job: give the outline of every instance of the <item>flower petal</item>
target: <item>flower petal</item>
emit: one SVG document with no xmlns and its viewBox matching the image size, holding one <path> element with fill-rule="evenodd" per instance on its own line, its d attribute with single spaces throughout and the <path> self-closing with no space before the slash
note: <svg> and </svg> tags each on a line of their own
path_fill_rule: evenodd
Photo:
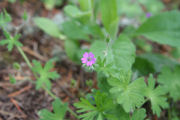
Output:
<svg viewBox="0 0 180 120">
<path fill-rule="evenodd" d="M 91 61 L 93 65 L 96 61 L 96 58 L 92 58 Z"/>
<path fill-rule="evenodd" d="M 85 52 L 83 55 L 84 58 L 88 58 L 88 52 Z"/>
<path fill-rule="evenodd" d="M 88 57 L 94 58 L 94 54 L 91 52 L 90 51 L 88 55 L 90 56 Z"/>
<path fill-rule="evenodd" d="M 90 62 L 89 61 L 85 64 L 88 66 L 90 66 Z"/>
<path fill-rule="evenodd" d="M 87 61 L 88 60 L 83 60 L 82 63 L 86 63 Z"/>
<path fill-rule="evenodd" d="M 93 63 L 90 61 L 91 62 L 87 62 L 86 65 L 88 66 L 92 66 Z"/>
<path fill-rule="evenodd" d="M 87 58 L 81 58 L 82 62 L 84 60 L 87 60 Z"/>
</svg>

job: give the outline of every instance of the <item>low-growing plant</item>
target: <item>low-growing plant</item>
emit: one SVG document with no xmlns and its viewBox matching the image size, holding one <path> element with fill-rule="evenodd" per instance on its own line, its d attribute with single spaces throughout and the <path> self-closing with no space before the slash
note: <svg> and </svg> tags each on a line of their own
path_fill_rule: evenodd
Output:
<svg viewBox="0 0 180 120">
<path fill-rule="evenodd" d="M 163 55 L 151 53 L 151 49 L 142 48 L 145 43 L 139 46 L 146 52 L 140 55 L 136 55 L 136 47 L 132 40 L 143 40 L 147 39 L 153 42 L 170 46 L 176 48 L 180 47 L 180 11 L 173 11 L 165 12 L 155 15 L 148 15 L 144 23 L 137 28 L 126 27 L 119 35 L 119 17 L 118 13 L 117 0 L 79 0 L 79 8 L 75 5 L 67 5 L 64 10 L 69 17 L 69 19 L 61 24 L 61 29 L 49 19 L 39 17 L 34 20 L 36 25 L 50 35 L 65 41 L 65 50 L 68 57 L 72 60 L 82 64 L 86 68 L 97 72 L 97 79 L 98 89 L 93 89 L 91 93 L 87 94 L 84 98 L 80 98 L 80 101 L 73 104 L 77 109 L 78 115 L 70 109 L 66 103 L 62 103 L 60 99 L 55 96 L 51 91 L 51 80 L 59 78 L 59 75 L 55 72 L 49 72 L 53 67 L 52 60 L 48 61 L 43 67 L 40 62 L 33 60 L 32 64 L 21 48 L 22 44 L 18 41 L 20 37 L 19 33 L 14 35 L 14 37 L 7 31 L 3 25 L 7 22 L 11 22 L 4 16 L 8 16 L 7 12 L 1 13 L 0 18 L 1 28 L 3 29 L 6 39 L 0 41 L 0 45 L 6 45 L 9 51 L 16 47 L 33 73 L 36 79 L 35 85 L 37 89 L 43 88 L 55 100 L 52 104 L 53 108 L 53 112 L 49 112 L 47 109 L 39 111 L 40 119 L 43 120 L 63 120 L 67 111 L 68 111 L 78 119 L 87 120 L 136 120 L 153 119 L 153 116 L 161 117 L 162 111 L 166 110 L 168 119 L 171 120 L 179 120 L 179 112 L 174 104 L 180 99 L 180 64 L 176 59 L 167 57 Z M 90 47 L 84 49 L 80 44 L 80 40 L 86 41 Z M 152 112 L 147 111 L 145 106 L 148 102 Z M 11 76 L 12 84 L 14 81 Z M 89 80 L 88 85 L 92 84 Z"/>
</svg>

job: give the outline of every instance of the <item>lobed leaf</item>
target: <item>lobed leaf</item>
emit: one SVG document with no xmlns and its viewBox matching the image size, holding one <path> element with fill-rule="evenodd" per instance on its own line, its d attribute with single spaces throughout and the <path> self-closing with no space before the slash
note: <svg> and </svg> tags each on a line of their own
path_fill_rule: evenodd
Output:
<svg viewBox="0 0 180 120">
<path fill-rule="evenodd" d="M 146 116 L 146 110 L 142 108 L 140 109 L 135 110 L 135 111 L 132 116 L 131 120 L 144 120 Z"/>
<path fill-rule="evenodd" d="M 8 52 L 9 51 L 13 51 L 11 50 L 15 47 L 14 46 L 18 47 L 22 47 L 23 45 L 18 41 L 21 36 L 20 34 L 17 34 L 13 37 L 10 35 L 11 34 L 6 31 L 4 31 L 4 34 L 6 38 L 5 40 L 1 40 L 0 43 L 0 45 L 7 45 Z"/>
<path fill-rule="evenodd" d="M 146 89 L 146 93 L 145 91 L 146 96 L 150 101 L 151 102 L 152 110 L 155 115 L 156 113 L 159 118 L 161 112 L 161 108 L 166 108 L 168 107 L 167 98 L 165 96 L 167 92 L 166 91 L 163 87 L 159 85 L 158 87 L 155 87 L 155 80 L 152 75 L 151 75 L 148 80 L 148 85 Z"/>
<path fill-rule="evenodd" d="M 112 87 L 110 90 L 110 92 L 116 96 L 117 102 L 122 105 L 124 109 L 126 112 L 130 112 L 133 109 L 135 109 L 135 107 L 140 107 L 144 102 L 144 93 L 143 93 L 145 89 L 145 85 L 144 78 L 140 78 L 136 80 L 129 84 L 127 81 L 123 81 L 119 80 L 119 81 L 116 79 L 109 79 L 108 81 Z"/>
<path fill-rule="evenodd" d="M 46 63 L 44 67 L 42 67 L 41 63 L 39 61 L 33 60 L 33 65 L 34 63 L 33 69 L 32 67 L 33 72 L 37 73 L 39 76 L 37 79 L 36 84 L 36 89 L 39 89 L 45 85 L 48 89 L 51 89 L 51 84 L 50 79 L 54 79 L 52 80 L 59 78 L 60 76 L 56 73 L 58 72 L 50 72 L 50 71 L 53 67 L 52 60 L 50 60 Z"/>
<path fill-rule="evenodd" d="M 171 98 L 173 98 L 174 101 L 180 100 L 180 91 L 179 93 L 180 89 L 180 66 L 176 66 L 178 67 L 174 67 L 176 68 L 172 71 L 170 68 L 166 67 L 163 68 L 161 73 L 158 77 L 158 82 L 164 87 L 164 91 L 165 90 L 169 93 Z"/>
<path fill-rule="evenodd" d="M 83 113 L 80 116 L 81 119 L 84 120 L 104 120 L 107 113 L 111 111 L 114 107 L 112 99 L 107 96 L 107 94 L 103 93 L 99 92 L 101 91 L 96 91 L 98 92 L 96 93 L 94 98 L 95 104 L 93 104 L 89 101 L 85 99 L 81 98 L 81 101 L 77 103 L 76 103 L 73 105 L 80 110 L 76 111 L 79 113 Z"/>
<path fill-rule="evenodd" d="M 64 120 L 65 115 L 68 108 L 68 105 L 66 103 L 64 104 L 59 100 L 61 99 L 56 99 L 52 104 L 54 113 L 50 112 L 46 109 L 44 109 L 40 111 L 39 112 L 40 120 Z"/>
</svg>

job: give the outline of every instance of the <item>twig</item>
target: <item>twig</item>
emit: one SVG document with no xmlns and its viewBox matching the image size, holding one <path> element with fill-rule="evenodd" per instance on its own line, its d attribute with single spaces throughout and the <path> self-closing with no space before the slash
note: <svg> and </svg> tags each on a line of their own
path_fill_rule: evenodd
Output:
<svg viewBox="0 0 180 120">
<path fill-rule="evenodd" d="M 46 57 L 42 56 L 38 53 L 34 52 L 34 51 L 27 47 L 22 47 L 23 51 L 31 55 L 44 62 L 46 62 L 48 59 Z"/>
<path fill-rule="evenodd" d="M 23 112 L 15 99 L 12 98 L 10 99 L 11 101 L 16 107 L 20 113 L 22 113 L 23 116 L 26 117 L 26 114 Z"/>
<path fill-rule="evenodd" d="M 29 85 L 20 90 L 12 93 L 7 96 L 9 97 L 13 97 L 17 96 L 22 93 L 28 90 L 33 86 Z"/>
</svg>

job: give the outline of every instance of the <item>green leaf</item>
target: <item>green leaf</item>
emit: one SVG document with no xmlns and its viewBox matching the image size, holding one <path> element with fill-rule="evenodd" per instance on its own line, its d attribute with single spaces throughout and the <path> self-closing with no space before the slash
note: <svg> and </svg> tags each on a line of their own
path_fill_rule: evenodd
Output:
<svg viewBox="0 0 180 120">
<path fill-rule="evenodd" d="M 138 0 L 137 3 L 139 2 L 140 3 L 146 7 L 147 11 L 153 14 L 159 13 L 161 11 L 165 8 L 165 6 L 161 0 Z"/>
<path fill-rule="evenodd" d="M 11 75 L 10 74 L 9 79 L 11 84 L 16 84 L 16 79 Z"/>
<path fill-rule="evenodd" d="M 91 23 L 88 23 L 85 25 L 83 30 L 87 32 L 86 33 L 90 34 L 93 38 L 93 39 L 100 40 L 104 40 L 105 38 L 105 36 L 103 32 L 103 28 L 102 30 L 101 28 L 98 24 L 94 22 L 89 22 Z"/>
<path fill-rule="evenodd" d="M 180 63 L 178 63 L 178 62 L 173 59 L 170 58 L 166 56 L 160 55 L 162 54 L 148 53 L 144 53 L 146 54 L 142 54 L 139 56 L 137 57 L 148 60 L 149 62 L 153 64 L 153 68 L 154 68 L 156 72 L 161 72 L 161 69 L 165 66 L 169 66 L 167 67 L 173 68 Z"/>
<path fill-rule="evenodd" d="M 0 27 L 4 26 L 4 25 L 12 20 L 11 16 L 8 14 L 6 10 L 4 10 L 4 11 L 0 13 Z"/>
<path fill-rule="evenodd" d="M 43 0 L 44 3 L 46 8 L 49 10 L 52 10 L 56 5 L 59 6 L 63 3 L 63 0 Z"/>
<path fill-rule="evenodd" d="M 110 113 L 106 115 L 107 120 L 130 120 L 130 116 L 129 113 L 126 113 L 123 108 L 119 105 L 116 105 L 116 108 L 112 110 L 111 111 Z"/>
<path fill-rule="evenodd" d="M 166 44 L 168 45 L 177 47 L 180 46 L 180 39 L 179 41 L 180 35 L 180 22 L 179 24 L 180 18 L 180 12 L 176 11 L 172 11 L 170 12 L 166 12 L 159 15 L 154 16 L 150 18 L 143 24 L 142 24 L 136 32 L 135 34 L 138 35 L 142 35 L 153 41 L 157 42 L 161 44 Z"/>
<path fill-rule="evenodd" d="M 113 87 L 110 90 L 110 92 L 116 96 L 117 100 L 118 103 L 121 104 L 126 112 L 130 112 L 133 109 L 135 109 L 135 107 L 140 107 L 144 102 L 144 94 L 143 92 L 145 88 L 145 85 L 144 78 L 140 78 L 136 80 L 129 84 L 128 80 L 124 79 L 126 80 L 111 78 L 113 79 L 108 79 L 109 84 Z"/>
<path fill-rule="evenodd" d="M 17 70 L 20 70 L 21 68 L 20 64 L 16 62 L 14 63 L 13 64 L 13 68 Z"/>
<path fill-rule="evenodd" d="M 74 18 L 82 23 L 83 23 L 87 24 L 90 20 L 90 15 L 91 17 L 92 13 L 91 11 L 81 11 L 77 6 L 73 5 L 69 5 L 65 6 L 65 9 L 64 10 L 67 15 L 73 18 Z"/>
<path fill-rule="evenodd" d="M 17 0 L 8 0 L 8 2 L 13 3 L 17 2 L 15 1 Z"/>
<path fill-rule="evenodd" d="M 146 110 L 142 108 L 140 109 L 134 111 L 136 112 L 134 112 L 132 117 L 131 120 L 144 120 L 146 116 Z"/>
<path fill-rule="evenodd" d="M 173 71 L 166 67 L 163 68 L 161 73 L 158 77 L 158 81 L 164 88 L 164 90 L 167 90 L 169 92 L 171 99 L 172 97 L 174 101 L 180 100 L 180 91 L 179 93 L 180 89 L 180 66 L 177 66 Z"/>
<path fill-rule="evenodd" d="M 180 59 L 180 47 L 175 47 L 177 48 L 173 48 L 173 51 L 172 49 L 171 53 L 173 57 L 178 59 L 179 57 Z"/>
<path fill-rule="evenodd" d="M 144 51 L 145 52 L 150 53 L 148 52 L 152 52 L 153 46 L 143 39 L 138 39 L 140 38 L 136 39 L 135 43 L 137 47 Z"/>
<path fill-rule="evenodd" d="M 59 29 L 55 23 L 49 19 L 41 17 L 37 17 L 33 19 L 35 20 L 34 21 L 37 26 L 45 32 L 50 35 L 54 37 L 55 37 L 59 38 L 61 35 L 61 33 Z"/>
<path fill-rule="evenodd" d="M 68 38 L 75 40 L 83 40 L 81 39 L 85 40 L 89 40 L 89 38 L 86 31 L 82 30 L 84 29 L 82 25 L 75 21 L 71 20 L 72 21 L 67 21 L 62 24 L 62 29 L 65 35 L 69 37 Z"/>
<path fill-rule="evenodd" d="M 106 30 L 111 36 L 113 38 L 115 38 L 117 33 L 118 25 L 119 18 L 118 17 L 117 8 L 117 4 L 116 0 L 101 0 L 100 6 L 102 19 L 102 22 Z"/>
<path fill-rule="evenodd" d="M 135 58 L 135 47 L 128 37 L 124 35 L 122 35 L 113 43 L 112 48 L 109 49 L 107 55 L 107 64 L 111 64 L 112 66 L 113 67 L 119 70 L 129 71 L 131 69 L 133 62 L 134 64 Z"/>
<path fill-rule="evenodd" d="M 143 13 L 143 12 L 139 6 L 138 2 L 129 0 L 123 1 L 125 0 L 117 0 L 118 10 L 118 14 L 122 15 L 126 15 L 128 17 L 133 17 L 134 18 L 138 16 Z"/>
<path fill-rule="evenodd" d="M 79 2 L 80 7 L 82 11 L 91 11 L 92 10 L 92 6 L 93 0 L 78 0 Z"/>
<path fill-rule="evenodd" d="M 106 118 L 104 117 L 107 112 L 111 111 L 111 108 L 112 110 L 114 106 L 113 103 L 112 99 L 107 96 L 107 94 L 99 92 L 98 90 L 97 93 L 96 93 L 94 98 L 95 104 L 96 105 L 94 105 L 87 100 L 82 98 L 80 102 L 74 104 L 75 107 L 79 109 L 77 112 L 79 113 L 83 113 L 80 116 L 81 119 L 84 120 L 103 120 Z"/>
<path fill-rule="evenodd" d="M 166 91 L 163 87 L 159 85 L 160 86 L 155 87 L 155 80 L 151 74 L 148 80 L 148 85 L 145 92 L 147 98 L 150 100 L 152 108 L 153 113 L 157 115 L 159 117 L 160 117 L 161 109 L 162 107 L 163 109 L 168 107 L 167 98 L 165 96 L 167 92 Z"/>
<path fill-rule="evenodd" d="M 48 111 L 47 109 L 42 109 L 44 110 L 39 111 L 40 120 L 64 120 L 65 115 L 68 108 L 68 105 L 66 103 L 64 104 L 58 99 L 56 99 L 52 104 L 54 113 Z"/>
<path fill-rule="evenodd" d="M 65 42 L 65 51 L 67 55 L 71 60 L 76 61 L 77 59 L 77 53 L 79 49 L 79 43 L 78 45 L 77 41 L 67 40 Z"/>
<path fill-rule="evenodd" d="M 90 50 L 95 56 L 95 58 L 101 57 L 99 58 L 104 58 L 107 51 L 106 48 L 107 50 L 107 43 L 103 41 L 101 41 L 95 40 L 97 41 L 93 42 L 90 48 Z"/>
<path fill-rule="evenodd" d="M 65 13 L 72 17 L 77 17 L 81 16 L 82 13 L 76 6 L 70 5 L 66 6 L 64 9 Z"/>
<path fill-rule="evenodd" d="M 9 34 L 11 33 L 9 33 L 5 31 L 4 30 L 4 34 L 6 38 L 5 40 L 1 40 L 0 43 L 0 45 L 7 45 L 8 51 L 13 51 L 11 50 L 15 47 L 14 46 L 18 47 L 22 47 L 23 45 L 18 41 L 21 36 L 20 34 L 16 34 L 15 37 L 13 37 Z"/>
<path fill-rule="evenodd" d="M 148 75 L 150 73 L 154 73 L 155 71 L 154 67 L 152 63 L 146 59 L 140 57 L 136 57 L 135 62 L 133 65 L 133 69 L 134 71 L 138 71 L 140 75 Z"/>
<path fill-rule="evenodd" d="M 84 16 L 88 16 L 91 14 L 88 12 L 84 12 L 80 10 L 78 10 L 80 9 L 75 6 L 71 5 L 67 5 L 64 10 L 66 14 L 67 14 L 72 17 L 77 18 Z"/>
<path fill-rule="evenodd" d="M 28 18 L 28 15 L 26 11 L 25 10 L 22 17 L 24 21 L 25 19 L 25 22 Z"/>
<path fill-rule="evenodd" d="M 99 72 L 98 74 L 97 72 L 97 77 L 98 83 L 97 81 L 99 90 L 103 91 L 107 93 L 110 91 L 108 90 L 112 87 L 108 84 L 107 79 L 107 78 L 103 73 Z"/>
<path fill-rule="evenodd" d="M 36 89 L 39 89 L 45 85 L 48 89 L 51 89 L 51 84 L 50 79 L 54 80 L 55 79 L 59 78 L 60 76 L 56 73 L 58 72 L 51 72 L 49 71 L 53 68 L 53 64 L 52 62 L 54 61 L 50 60 L 46 63 L 44 67 L 42 67 L 40 62 L 35 60 L 33 60 L 33 65 L 34 63 L 33 69 L 32 67 L 33 72 L 38 73 L 39 77 L 37 78 L 36 85 Z"/>
</svg>

